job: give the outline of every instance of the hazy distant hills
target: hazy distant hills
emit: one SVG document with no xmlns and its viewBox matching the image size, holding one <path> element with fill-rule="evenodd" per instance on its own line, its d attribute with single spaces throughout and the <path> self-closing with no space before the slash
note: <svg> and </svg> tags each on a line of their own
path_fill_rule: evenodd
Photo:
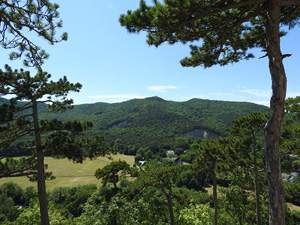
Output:
<svg viewBox="0 0 300 225">
<path fill-rule="evenodd" d="M 218 101 L 194 99 L 184 102 L 167 101 L 158 97 L 152 97 L 144 99 L 135 99 L 120 103 L 108 104 L 110 103 L 100 103 L 76 105 L 73 109 L 63 113 L 48 113 L 45 106 L 41 107 L 41 118 L 46 119 L 77 120 L 90 121 L 94 123 L 94 127 L 90 132 L 93 134 L 98 134 L 102 135 L 110 142 L 117 140 L 123 144 L 140 146 L 149 145 L 154 145 L 171 142 L 177 136 L 188 136 L 197 138 L 206 137 L 210 137 L 225 133 L 230 126 L 232 121 L 239 116 L 258 111 L 268 111 L 267 107 L 251 103 L 239 102 Z"/>
</svg>

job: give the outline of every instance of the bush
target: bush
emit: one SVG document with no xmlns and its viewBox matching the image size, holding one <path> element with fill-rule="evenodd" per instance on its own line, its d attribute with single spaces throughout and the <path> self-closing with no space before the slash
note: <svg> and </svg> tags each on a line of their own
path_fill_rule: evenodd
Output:
<svg viewBox="0 0 300 225">
<path fill-rule="evenodd" d="M 284 186 L 286 201 L 294 204 L 298 206 L 300 206 L 300 183 L 292 183 L 286 182 L 285 181 Z"/>
<path fill-rule="evenodd" d="M 202 205 L 204 204 L 199 204 L 197 205 L 191 205 L 187 208 L 184 209 L 180 211 L 179 220 L 181 225 L 212 225 L 212 211 L 208 204 Z"/>
<path fill-rule="evenodd" d="M 184 206 L 188 205 L 191 201 L 195 204 L 206 204 L 210 202 L 210 197 L 208 193 L 206 192 L 202 192 L 189 189 L 185 188 L 174 188 L 174 195 L 176 196 L 176 200 L 180 203 L 179 204 Z"/>
<path fill-rule="evenodd" d="M 23 195 L 24 201 L 24 206 L 27 207 L 31 204 L 32 201 L 37 199 L 37 194 L 36 190 L 32 187 L 27 187 L 24 191 Z"/>
<path fill-rule="evenodd" d="M 6 194 L 0 194 L 0 203 L 1 201 L 0 208 L 0 221 L 1 225 L 4 221 L 14 221 L 18 215 L 18 212 L 17 207 L 16 207 L 12 198 L 7 196 Z"/>
<path fill-rule="evenodd" d="M 55 207 L 59 209 L 64 211 L 64 213 L 68 216 L 74 217 L 78 217 L 82 214 L 84 204 L 86 203 L 88 199 L 97 189 L 98 188 L 94 185 L 87 185 L 83 186 L 68 188 L 58 188 L 53 191 L 50 196 L 50 201 L 52 201 Z"/>
<path fill-rule="evenodd" d="M 287 225 L 296 225 L 300 224 L 300 212 L 298 211 L 294 211 L 288 210 L 287 217 Z"/>
<path fill-rule="evenodd" d="M 19 215 L 14 224 L 21 225 L 40 225 L 40 214 L 38 205 L 34 205 L 33 207 L 27 208 Z M 49 215 L 50 225 L 75 225 L 75 223 L 71 220 L 66 218 L 57 210 L 50 205 L 49 210 Z"/>
<path fill-rule="evenodd" d="M 24 205 L 25 201 L 24 197 L 24 193 L 21 187 L 14 183 L 6 183 L 1 186 L 0 187 L 0 194 L 5 195 L 8 197 L 10 197 L 16 205 Z"/>
<path fill-rule="evenodd" d="M 22 208 L 29 205 L 30 199 L 33 197 L 31 193 L 30 195 L 29 189 L 24 192 L 23 189 L 16 184 L 12 183 L 6 183 L 1 186 L 0 187 L 0 222 L 4 224 L 4 221 L 14 221 L 18 216 Z"/>
</svg>

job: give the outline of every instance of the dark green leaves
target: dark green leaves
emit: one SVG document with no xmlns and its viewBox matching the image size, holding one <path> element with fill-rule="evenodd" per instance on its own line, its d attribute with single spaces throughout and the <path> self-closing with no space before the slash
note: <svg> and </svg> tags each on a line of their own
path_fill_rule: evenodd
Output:
<svg viewBox="0 0 300 225">
<path fill-rule="evenodd" d="M 12 70 L 7 64 L 4 71 L 0 70 L 0 93 L 3 95 L 12 95 L 15 100 L 19 100 L 28 101 L 35 100 L 37 101 L 42 99 L 40 98 L 47 99 L 42 101 L 50 104 L 48 105 L 56 110 L 63 109 L 71 105 L 72 104 L 72 100 L 67 99 L 67 94 L 70 92 L 78 92 L 81 88 L 81 84 L 77 83 L 74 84 L 68 81 L 66 77 L 64 77 L 55 82 L 54 81 L 50 81 L 51 75 L 46 72 L 39 70 L 35 76 L 30 75 L 29 71 L 19 70 Z"/>
<path fill-rule="evenodd" d="M 129 11 L 120 17 L 120 21 L 121 25 L 126 27 L 129 32 L 139 32 L 143 31 L 147 32 L 147 40 L 148 44 L 158 46 L 165 42 L 172 44 L 178 42 L 187 43 L 191 43 L 191 55 L 183 59 L 180 63 L 184 66 L 199 66 L 210 67 L 217 64 L 222 65 L 237 62 L 244 59 L 249 59 L 254 57 L 250 49 L 259 47 L 265 50 L 266 44 L 265 24 L 267 12 L 266 1 L 262 0 L 245 1 L 239 0 L 216 0 L 210 1 L 200 0 L 165 0 L 163 1 L 155 1 L 150 5 L 145 3 L 145 1 L 141 1 L 139 8 L 133 11 Z M 282 25 L 287 25 L 291 28 L 298 24 L 298 20 L 300 13 L 300 6 L 282 6 Z"/>
<path fill-rule="evenodd" d="M 131 169 L 129 164 L 125 161 L 115 161 L 113 162 L 101 169 L 98 169 L 95 173 L 96 178 L 98 179 L 102 179 L 103 186 L 106 186 L 107 183 L 111 183 L 114 184 L 115 189 L 118 186 L 116 186 L 119 181 L 119 175 L 121 174 L 125 175 L 126 174 L 130 174 Z"/>
<path fill-rule="evenodd" d="M 34 42 L 29 34 L 30 33 L 47 40 L 50 44 L 54 44 L 58 42 L 67 40 L 67 33 L 62 33 L 60 37 L 57 34 L 58 29 L 62 28 L 62 22 L 58 11 L 59 7 L 58 5 L 48 0 L 16 0 L 12 1 L 8 0 L 0 1 L 0 46 L 6 49 L 14 49 L 10 56 L 11 59 L 17 59 L 23 57 L 25 66 L 31 66 L 40 67 L 44 60 L 48 58 L 49 55 Z"/>
</svg>

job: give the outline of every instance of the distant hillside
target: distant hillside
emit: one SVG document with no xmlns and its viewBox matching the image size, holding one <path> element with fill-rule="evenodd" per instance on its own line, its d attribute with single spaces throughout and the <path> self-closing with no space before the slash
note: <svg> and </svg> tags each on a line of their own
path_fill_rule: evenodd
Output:
<svg viewBox="0 0 300 225">
<path fill-rule="evenodd" d="M 210 100 L 194 99 L 184 102 L 167 101 L 157 97 L 151 97 L 144 99 L 135 99 L 120 103 L 108 104 L 110 103 L 101 103 L 77 105 L 71 110 L 63 113 L 51 113 L 47 112 L 46 107 L 40 107 L 41 113 L 41 118 L 44 119 L 79 120 L 90 121 L 94 123 L 94 127 L 90 132 L 93 134 L 98 134 L 102 135 L 111 143 L 117 140 L 122 144 L 139 146 L 156 145 L 171 142 L 175 137 L 184 136 L 197 138 L 208 137 L 225 134 L 234 119 L 240 116 L 251 112 L 264 111 L 268 111 L 267 107 L 251 103 L 239 102 L 215 101 Z"/>
</svg>

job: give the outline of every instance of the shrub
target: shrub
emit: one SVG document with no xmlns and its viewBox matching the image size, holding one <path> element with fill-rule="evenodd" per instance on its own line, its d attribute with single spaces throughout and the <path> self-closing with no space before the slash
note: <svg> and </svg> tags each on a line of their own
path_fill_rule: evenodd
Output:
<svg viewBox="0 0 300 225">
<path fill-rule="evenodd" d="M 98 189 L 95 185 L 86 185 L 84 186 L 75 187 L 67 188 L 58 188 L 53 191 L 50 195 L 50 201 L 52 201 L 55 207 L 59 209 L 64 211 L 65 214 L 72 217 L 76 217 L 80 216 L 83 210 L 83 206 L 87 201 L 90 196 Z"/>
<path fill-rule="evenodd" d="M 21 187 L 14 183 L 6 183 L 1 186 L 0 187 L 0 194 L 5 195 L 8 197 L 10 197 L 16 205 L 24 205 L 25 201 L 24 197 L 24 193 Z"/>
<path fill-rule="evenodd" d="M 294 183 L 290 183 L 286 182 L 285 181 L 284 186 L 286 201 L 294 204 L 298 206 L 300 206 L 300 182 Z"/>
<path fill-rule="evenodd" d="M 212 225 L 212 212 L 210 207 L 206 204 L 199 204 L 197 205 L 191 205 L 187 208 L 184 209 L 180 211 L 179 220 L 181 225 Z"/>
</svg>

